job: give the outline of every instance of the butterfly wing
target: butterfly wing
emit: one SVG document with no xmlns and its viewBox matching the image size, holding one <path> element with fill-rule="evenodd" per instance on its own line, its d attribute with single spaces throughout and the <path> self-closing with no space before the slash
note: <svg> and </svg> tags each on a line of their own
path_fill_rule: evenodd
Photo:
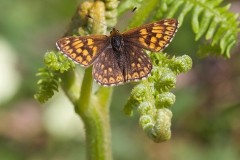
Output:
<svg viewBox="0 0 240 160">
<path fill-rule="evenodd" d="M 124 82 L 137 81 L 149 76 L 150 73 L 152 69 L 152 65 L 150 59 L 147 55 L 142 48 L 139 48 L 130 44 L 126 45 L 125 46 L 124 51 L 121 53 L 115 53 L 116 51 L 109 47 L 99 55 L 99 56 L 93 64 L 93 76 L 96 82 L 104 86 L 109 86 L 118 85 L 124 83 Z M 117 54 L 120 54 L 120 57 L 117 56 Z"/>
<path fill-rule="evenodd" d="M 110 42 L 109 37 L 104 35 L 92 35 L 88 36 L 83 36 L 65 37 L 61 39 L 56 42 L 56 45 L 61 52 L 71 59 L 77 63 L 78 63 L 83 66 L 87 67 L 93 63 L 94 61 L 105 48 L 108 47 L 108 46 Z"/>
<path fill-rule="evenodd" d="M 169 44 L 175 33 L 177 29 L 178 23 L 177 19 L 166 19 L 157 22 L 148 24 L 137 28 L 132 29 L 122 34 L 124 44 L 122 44 L 123 49 L 124 50 L 114 50 L 111 45 L 110 41 L 113 36 L 98 35 L 94 35 L 82 37 L 65 37 L 57 41 L 56 46 L 57 44 L 58 49 L 71 59 L 80 64 L 87 67 L 93 63 L 93 76 L 96 81 L 101 85 L 108 86 L 113 85 L 117 85 L 127 81 L 136 81 L 148 76 L 152 69 L 152 65 L 150 59 L 144 51 L 143 49 L 154 51 L 159 51 L 165 48 Z M 117 42 L 115 47 L 119 45 Z M 123 43 L 121 41 L 118 43 Z"/>
<path fill-rule="evenodd" d="M 175 19 L 164 19 L 157 22 L 144 25 L 140 27 L 135 28 L 123 33 L 125 43 L 132 43 L 132 44 L 141 48 L 155 52 L 158 52 L 164 49 L 171 41 L 178 27 L 178 21 Z"/>
<path fill-rule="evenodd" d="M 126 69 L 126 74 L 124 75 L 125 81 L 136 81 L 140 80 L 149 76 L 152 69 L 152 65 L 150 59 L 143 49 L 130 44 L 128 44 L 125 48 L 126 61 L 125 65 Z"/>
<path fill-rule="evenodd" d="M 107 48 L 101 53 L 93 64 L 93 76 L 96 82 L 104 86 L 111 86 L 120 84 L 124 82 L 124 78 L 121 70 L 118 64 L 118 60 L 115 56 L 113 52 L 114 52 L 112 48 L 110 47 L 108 48 Z"/>
</svg>

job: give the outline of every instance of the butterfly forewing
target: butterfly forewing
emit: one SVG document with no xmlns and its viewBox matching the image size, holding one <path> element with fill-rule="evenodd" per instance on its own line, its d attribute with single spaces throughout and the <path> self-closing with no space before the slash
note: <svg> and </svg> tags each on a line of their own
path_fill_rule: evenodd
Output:
<svg viewBox="0 0 240 160">
<path fill-rule="evenodd" d="M 135 28 L 123 33 L 125 43 L 126 42 L 139 47 L 148 50 L 156 52 L 163 50 L 171 41 L 178 27 L 178 21 L 175 19 L 164 19 L 162 20 L 157 22 L 144 25 L 140 27 Z"/>
<path fill-rule="evenodd" d="M 78 36 L 70 37 L 65 37 L 57 41 L 56 46 L 57 44 L 58 49 L 68 57 L 75 61 L 75 62 L 87 67 L 92 64 L 97 57 L 109 44 L 109 37 L 104 35 L 93 35 L 89 36 L 82 37 Z"/>
</svg>

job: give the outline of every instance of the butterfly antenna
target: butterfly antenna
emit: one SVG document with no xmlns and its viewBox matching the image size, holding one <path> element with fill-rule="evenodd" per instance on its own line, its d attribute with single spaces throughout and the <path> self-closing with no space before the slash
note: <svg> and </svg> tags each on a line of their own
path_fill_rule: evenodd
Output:
<svg viewBox="0 0 240 160">
<path fill-rule="evenodd" d="M 137 7 L 135 7 L 132 9 L 132 13 L 134 13 L 137 9 Z"/>
<path fill-rule="evenodd" d="M 108 27 L 106 24 L 94 18 L 88 14 L 87 13 L 86 17 L 95 21 L 107 27 Z"/>
</svg>

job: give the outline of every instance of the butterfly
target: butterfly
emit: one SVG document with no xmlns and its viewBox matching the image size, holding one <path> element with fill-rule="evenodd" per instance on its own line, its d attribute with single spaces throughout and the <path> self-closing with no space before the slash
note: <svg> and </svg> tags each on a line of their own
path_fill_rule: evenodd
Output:
<svg viewBox="0 0 240 160">
<path fill-rule="evenodd" d="M 154 52 L 158 52 L 164 49 L 171 41 L 178 27 L 178 21 L 175 19 L 165 19 L 152 23 L 146 24 L 140 27 L 134 28 L 122 33 L 120 33 L 117 29 L 113 28 L 109 36 L 105 35 L 74 36 L 70 37 L 65 37 L 57 41 L 56 44 L 57 48 L 65 55 L 71 59 L 75 62 L 85 67 L 93 65 L 93 69 L 92 74 L 96 82 L 103 86 L 111 86 L 118 85 L 123 83 L 133 81 L 137 81 L 146 78 L 150 75 L 152 68 L 152 64 L 150 59 L 144 50 L 148 50 Z"/>
</svg>

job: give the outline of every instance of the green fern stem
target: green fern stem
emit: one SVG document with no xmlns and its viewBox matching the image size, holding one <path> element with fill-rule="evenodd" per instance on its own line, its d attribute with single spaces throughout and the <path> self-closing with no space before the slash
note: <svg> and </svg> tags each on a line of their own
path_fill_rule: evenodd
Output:
<svg viewBox="0 0 240 160">
<path fill-rule="evenodd" d="M 112 159 L 110 138 L 111 139 L 109 120 L 109 102 L 111 99 L 112 89 L 108 88 L 105 93 L 101 93 L 101 94 L 97 96 L 92 93 L 92 69 L 90 68 L 85 70 L 84 78 L 82 84 L 81 92 L 79 100 L 75 103 L 75 109 L 77 114 L 79 114 L 83 121 L 85 125 L 86 135 L 87 159 L 92 160 L 98 159 L 101 160 L 108 160 Z M 107 99 L 101 99 L 100 96 L 102 94 L 107 95 Z"/>
<path fill-rule="evenodd" d="M 112 88 L 104 88 L 100 87 L 95 94 L 93 91 L 92 67 L 85 70 L 81 88 L 80 95 L 79 99 L 76 101 L 75 106 L 76 113 L 80 116 L 84 123 L 86 132 L 86 136 L 87 158 L 89 160 L 112 160 L 111 141 L 111 136 L 109 120 L 109 105 L 111 100 L 112 92 Z M 106 26 L 101 25 L 104 23 L 106 24 L 106 14 L 105 16 L 106 7 L 104 6 L 108 6 L 108 12 L 114 12 L 117 6 L 110 7 L 109 3 L 112 1 L 104 2 L 100 1 L 96 1 L 92 3 L 91 8 L 89 8 L 89 13 L 93 19 L 89 19 L 87 23 L 87 27 L 91 33 L 98 34 L 106 34 L 106 30 L 107 30 Z"/>
</svg>

